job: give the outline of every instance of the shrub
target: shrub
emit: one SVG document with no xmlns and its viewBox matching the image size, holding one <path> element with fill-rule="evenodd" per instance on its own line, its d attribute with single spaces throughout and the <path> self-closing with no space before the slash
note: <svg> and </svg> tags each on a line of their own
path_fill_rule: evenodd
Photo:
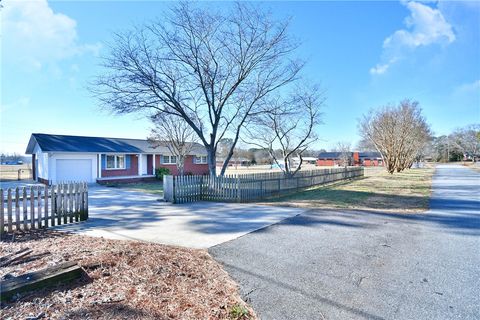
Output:
<svg viewBox="0 0 480 320">
<path fill-rule="evenodd" d="M 156 178 L 163 181 L 163 177 L 164 175 L 168 175 L 170 174 L 170 170 L 167 168 L 158 168 L 155 170 L 155 174 Z"/>
<path fill-rule="evenodd" d="M 249 319 L 250 314 L 247 308 L 244 306 L 237 304 L 236 304 L 231 308 L 230 313 L 230 319 L 234 320 Z"/>
</svg>

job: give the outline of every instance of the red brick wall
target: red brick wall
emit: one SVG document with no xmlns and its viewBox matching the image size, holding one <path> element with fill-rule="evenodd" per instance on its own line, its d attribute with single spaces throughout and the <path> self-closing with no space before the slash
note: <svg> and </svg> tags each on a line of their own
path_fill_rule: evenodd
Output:
<svg viewBox="0 0 480 320">
<path fill-rule="evenodd" d="M 382 165 L 381 161 L 374 159 L 364 159 L 363 161 L 363 165 L 368 167 L 369 166 L 380 166 L 378 165 L 382 166 Z"/>
<path fill-rule="evenodd" d="M 191 173 L 195 175 L 203 175 L 208 174 L 208 165 L 206 164 L 197 164 L 193 163 L 193 156 L 187 156 L 185 160 L 184 171 L 187 175 L 187 173 Z M 167 168 L 170 170 L 170 174 L 174 175 L 178 175 L 179 173 L 176 165 L 174 164 L 160 164 L 160 156 L 156 156 L 155 161 L 155 167 L 157 168 L 164 167 L 162 168 Z"/>
<path fill-rule="evenodd" d="M 317 159 L 316 165 L 319 166 L 334 166 L 335 164 L 334 160 L 327 160 L 319 159 L 318 161 Z"/>
<path fill-rule="evenodd" d="M 128 169 L 123 169 L 119 170 L 115 169 L 111 170 L 102 169 L 102 177 L 110 177 L 125 176 L 129 176 L 138 175 L 138 157 L 135 155 L 126 155 L 126 157 L 130 157 L 130 168 Z"/>
</svg>

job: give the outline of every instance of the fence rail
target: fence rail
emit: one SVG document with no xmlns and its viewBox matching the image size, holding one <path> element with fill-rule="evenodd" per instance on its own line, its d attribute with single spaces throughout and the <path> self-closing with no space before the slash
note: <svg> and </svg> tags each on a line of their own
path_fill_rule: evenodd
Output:
<svg viewBox="0 0 480 320">
<path fill-rule="evenodd" d="M 24 231 L 43 228 L 81 221 L 88 219 L 88 189 L 86 183 L 65 183 L 61 184 L 49 186 L 36 186 L 11 189 L 0 189 L 0 234 L 9 233 L 20 230 Z"/>
<path fill-rule="evenodd" d="M 341 180 L 363 176 L 364 172 L 363 167 L 349 167 L 347 168 L 340 168 L 322 169 L 307 171 L 300 171 L 292 177 L 287 177 L 281 172 L 273 172 L 229 175 L 213 177 L 209 176 L 164 176 L 164 197 L 166 201 L 177 203 L 193 202 L 203 200 L 231 202 L 246 202 L 253 201 L 291 191 Z"/>
</svg>

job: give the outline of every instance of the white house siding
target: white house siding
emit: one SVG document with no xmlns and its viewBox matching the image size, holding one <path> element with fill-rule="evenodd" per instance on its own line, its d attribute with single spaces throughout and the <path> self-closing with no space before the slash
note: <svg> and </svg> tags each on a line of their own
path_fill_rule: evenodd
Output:
<svg viewBox="0 0 480 320">
<path fill-rule="evenodd" d="M 50 153 L 49 162 L 49 171 L 50 175 L 49 178 L 53 183 L 57 183 L 57 179 L 56 175 L 57 171 L 56 164 L 56 160 L 87 160 L 87 159 L 92 161 L 91 172 L 91 180 L 86 182 L 92 183 L 91 182 L 96 182 L 98 166 L 97 159 L 97 154 L 79 153 Z M 74 169 L 76 168 L 71 168 Z"/>
<path fill-rule="evenodd" d="M 38 166 L 37 170 L 38 178 L 42 178 L 43 179 L 48 180 L 49 168 L 49 158 L 47 153 L 42 152 L 42 151 L 38 145 L 36 145 L 34 149 L 35 158 L 38 160 Z"/>
</svg>

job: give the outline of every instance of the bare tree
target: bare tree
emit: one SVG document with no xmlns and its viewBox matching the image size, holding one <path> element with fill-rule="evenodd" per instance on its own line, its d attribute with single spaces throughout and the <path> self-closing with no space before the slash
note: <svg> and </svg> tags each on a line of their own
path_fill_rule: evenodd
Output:
<svg viewBox="0 0 480 320">
<path fill-rule="evenodd" d="M 340 153 L 340 157 L 341 165 L 345 167 L 349 166 L 351 162 L 352 158 L 351 153 L 351 144 L 348 142 L 338 142 L 336 146 L 336 151 Z"/>
<path fill-rule="evenodd" d="M 366 152 L 371 151 L 376 151 L 375 145 L 367 138 L 362 138 L 357 144 L 355 149 Z"/>
<path fill-rule="evenodd" d="M 462 152 L 465 158 L 467 157 L 471 157 L 475 163 L 476 157 L 480 157 L 480 125 L 476 124 L 472 124 L 463 128 L 456 129 L 449 137 L 454 147 Z"/>
<path fill-rule="evenodd" d="M 216 153 L 219 141 L 228 135 L 234 140 L 226 157 L 221 171 L 223 175 L 240 137 L 241 130 L 250 118 L 261 113 L 260 102 L 287 85 L 297 80 L 304 63 L 291 57 L 299 45 L 288 34 L 288 21 L 277 21 L 258 8 L 243 2 L 232 5 L 229 10 L 217 10 L 211 5 L 182 2 L 173 7 L 171 11 L 156 22 L 135 29 L 129 32 L 116 35 L 103 64 L 107 71 L 98 76 L 92 87 L 93 91 L 105 107 L 119 114 L 138 112 L 170 114 L 182 118 L 194 131 L 208 152 L 208 165 L 211 176 L 216 174 Z"/>
<path fill-rule="evenodd" d="M 288 176 L 293 176 L 300 170 L 303 162 L 303 154 L 311 144 L 317 140 L 315 130 L 320 121 L 320 109 L 325 99 L 323 93 L 316 88 L 300 90 L 285 99 L 280 96 L 266 102 L 266 107 L 270 109 L 269 111 L 259 115 L 249 127 L 247 136 L 249 143 L 267 150 L 273 160 L 284 172 Z M 293 157 L 299 157 L 300 160 L 295 167 Z"/>
<path fill-rule="evenodd" d="M 194 143 L 197 137 L 192 128 L 181 118 L 169 114 L 159 113 L 151 118 L 155 126 L 151 131 L 149 139 L 154 147 L 156 147 L 165 145 L 176 159 L 176 165 L 179 171 L 180 175 L 184 175 L 184 171 L 185 159 L 192 151 L 194 147 Z"/>
<path fill-rule="evenodd" d="M 403 100 L 398 106 L 390 105 L 385 106 L 377 110 L 373 110 L 361 120 L 359 126 L 360 134 L 364 140 L 368 139 L 381 154 L 387 170 L 389 173 L 398 172 L 411 167 L 421 151 L 429 141 L 431 136 L 430 129 L 425 119 L 422 115 L 418 102 L 407 100 Z"/>
</svg>

